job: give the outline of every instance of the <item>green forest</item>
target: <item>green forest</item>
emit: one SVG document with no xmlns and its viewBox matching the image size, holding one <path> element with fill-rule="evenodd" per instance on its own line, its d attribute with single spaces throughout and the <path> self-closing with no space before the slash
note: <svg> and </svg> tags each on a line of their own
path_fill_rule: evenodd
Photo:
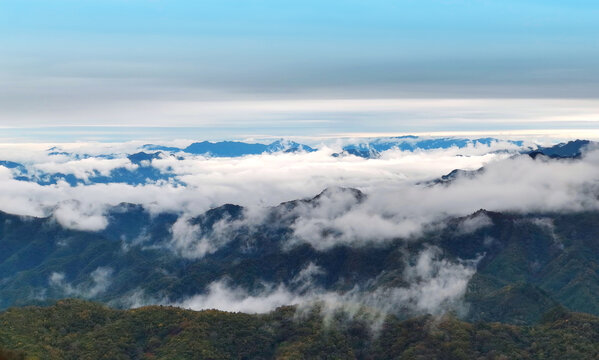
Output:
<svg viewBox="0 0 599 360">
<path fill-rule="evenodd" d="M 559 306 L 548 312 L 537 325 L 523 326 L 484 322 L 464 322 L 449 314 L 441 317 L 425 316 L 402 320 L 390 315 L 381 323 L 374 323 L 359 314 L 350 317 L 344 313 L 327 314 L 317 307 L 299 312 L 293 307 L 282 307 L 265 315 L 253 315 L 212 310 L 194 311 L 174 307 L 154 306 L 128 310 L 116 310 L 97 303 L 66 298 L 49 307 L 12 308 L 0 314 L 0 343 L 4 350 L 0 351 L 0 359 L 264 359 L 534 359 L 589 359 L 599 357 L 599 318 L 592 315 L 568 312 Z"/>
</svg>

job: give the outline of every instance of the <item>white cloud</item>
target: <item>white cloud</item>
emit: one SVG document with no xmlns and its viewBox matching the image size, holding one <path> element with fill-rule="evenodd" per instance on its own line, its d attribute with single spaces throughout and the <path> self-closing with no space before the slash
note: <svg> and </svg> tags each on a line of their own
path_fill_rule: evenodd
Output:
<svg viewBox="0 0 599 360">
<path fill-rule="evenodd" d="M 487 164 L 485 171 L 473 178 L 459 178 L 448 186 L 416 186 L 409 182 L 385 182 L 370 191 L 365 201 L 344 212 L 330 216 L 323 216 L 323 209 L 318 209 L 304 214 L 294 224 L 295 238 L 309 243 L 322 250 L 340 243 L 351 244 L 357 246 L 397 238 L 407 238 L 419 234 L 426 225 L 442 220 L 448 216 L 466 216 L 482 208 L 495 211 L 533 212 L 590 210 L 599 208 L 599 202 L 596 195 L 599 191 L 599 152 L 591 152 L 582 161 L 533 159 L 523 156 Z M 481 218 L 468 225 L 487 226 L 486 222 Z M 321 204 L 325 206 L 334 206 L 329 204 Z"/>
<path fill-rule="evenodd" d="M 172 127 L 200 127 L 206 130 L 219 129 L 225 134 L 247 131 L 248 120 L 255 127 L 271 133 L 275 131 L 291 132 L 298 131 L 297 124 L 314 124 L 318 129 L 304 132 L 309 133 L 328 131 L 343 132 L 349 124 L 353 130 L 362 132 L 370 130 L 365 124 L 386 130 L 395 119 L 402 118 L 401 128 L 424 131 L 442 127 L 481 129 L 480 122 L 484 118 L 486 128 L 493 127 L 505 130 L 543 125 L 554 129 L 565 128 L 584 129 L 597 120 L 597 99 L 518 99 L 500 98 L 490 99 L 472 98 L 454 99 L 450 98 L 394 99 L 268 99 L 199 101 L 187 99 L 190 90 L 186 88 L 176 101 L 157 98 L 144 101 L 125 99 L 128 93 L 102 104 L 87 105 L 80 108 L 81 104 L 97 98 L 97 94 L 90 94 L 74 103 L 72 97 L 74 91 L 70 91 L 62 109 L 33 109 L 29 101 L 26 107 L 9 111 L 15 102 L 6 102 L 0 112 L 0 119 L 4 125 L 15 127 L 37 127 L 51 123 L 55 126 L 103 125 L 109 127 L 121 127 L 125 125 L 136 127 L 163 126 L 167 123 Z M 41 88 L 40 80 L 36 77 L 35 88 Z M 105 84 L 94 84 L 95 91 Z M 147 84 L 143 84 L 144 92 L 148 90 Z"/>
<path fill-rule="evenodd" d="M 172 237 L 170 242 L 168 243 L 169 247 L 182 256 L 187 258 L 194 259 L 201 258 L 208 254 L 215 252 L 221 247 L 231 241 L 235 235 L 235 231 L 246 222 L 233 220 L 227 216 L 214 223 L 209 230 L 209 233 L 203 233 L 200 224 L 194 223 L 194 220 L 184 215 L 179 217 L 171 227 L 170 231 Z"/>
<path fill-rule="evenodd" d="M 580 161 L 554 161 L 534 160 L 524 156 L 508 160 L 510 154 L 494 152 L 504 145 L 495 144 L 491 147 L 483 146 L 414 152 L 388 151 L 379 159 L 364 159 L 351 156 L 338 158 L 330 156 L 335 150 L 326 146 L 314 153 L 258 155 L 239 158 L 204 158 L 200 156 L 190 156 L 182 160 L 172 157 L 153 160 L 154 166 L 174 172 L 187 185 L 165 182 L 134 186 L 120 183 L 83 185 L 73 187 L 63 182 L 47 186 L 13 180 L 6 168 L 0 167 L 0 210 L 23 215 L 46 216 L 54 211 L 54 217 L 63 225 L 77 229 L 98 230 L 107 224 L 103 216 L 107 207 L 126 202 L 141 204 L 153 213 L 165 211 L 182 213 L 189 218 L 198 215 L 212 207 L 230 203 L 246 206 L 253 222 L 259 221 L 264 207 L 295 199 L 311 197 L 330 186 L 356 187 L 369 195 L 361 204 L 353 204 L 351 197 L 335 193 L 314 207 L 296 209 L 300 217 L 294 224 L 295 241 L 307 241 L 321 250 L 339 243 L 358 245 L 400 237 L 416 236 L 426 225 L 449 216 L 465 216 L 481 208 L 499 211 L 568 211 L 597 208 L 597 199 L 593 196 L 599 177 L 599 152 L 590 152 Z M 457 168 L 472 170 L 485 165 L 486 171 L 471 179 L 459 178 L 449 186 L 419 186 L 414 184 L 438 177 Z M 106 171 L 121 162 L 92 161 L 88 162 L 68 160 L 62 164 L 82 168 L 73 172 L 86 174 L 97 166 Z M 127 143 L 121 146 L 79 145 L 79 149 L 117 152 L 140 145 Z M 225 242 L 209 238 L 196 249 L 200 253 L 210 252 Z M 30 159 L 46 164 L 45 158 L 31 155 Z"/>
<path fill-rule="evenodd" d="M 279 286 L 256 295 L 252 295 L 240 288 L 234 288 L 227 286 L 225 282 L 220 281 L 212 283 L 209 287 L 207 294 L 199 295 L 194 296 L 176 305 L 185 308 L 189 308 L 194 310 L 209 309 L 216 309 L 234 312 L 259 313 L 265 313 L 283 305 L 296 304 L 304 299 L 293 294 L 283 286 Z"/>
<path fill-rule="evenodd" d="M 86 230 L 99 230 L 107 225 L 105 214 L 107 207 L 124 202 L 141 204 L 152 212 L 169 211 L 183 213 L 171 228 L 170 247 L 186 258 L 200 258 L 215 251 L 232 239 L 235 230 L 245 226 L 249 228 L 266 220 L 267 206 L 299 198 L 309 198 L 329 187 L 316 201 L 299 203 L 287 216 L 298 216 L 292 223 L 293 234 L 286 246 L 307 242 L 320 251 L 338 245 L 363 246 L 400 238 L 409 239 L 420 234 L 427 226 L 441 221 L 450 216 L 466 216 L 482 208 L 494 211 L 537 212 L 599 209 L 599 151 L 591 151 L 580 160 L 549 160 L 524 156 L 509 158 L 510 154 L 492 152 L 497 148 L 479 147 L 414 152 L 388 151 L 379 159 L 363 159 L 355 157 L 332 157 L 333 149 L 325 147 L 315 153 L 262 155 L 227 159 L 192 156 L 182 160 L 170 157 L 152 161 L 156 167 L 170 169 L 188 185 L 182 186 L 167 182 L 134 186 L 123 184 L 97 184 L 72 187 L 63 182 L 47 186 L 14 180 L 8 170 L 0 168 L 0 209 L 13 213 L 40 216 L 52 213 L 57 222 L 67 227 Z M 294 304 L 306 305 L 320 303 L 327 312 L 342 308 L 351 312 L 365 305 L 383 313 L 402 311 L 437 314 L 447 310 L 464 310 L 462 299 L 468 282 L 475 270 L 475 262 L 444 260 L 437 248 L 426 248 L 409 264 L 401 275 L 408 285 L 401 287 L 379 287 L 371 292 L 358 286 L 346 292 L 327 291 L 315 286 L 315 278 L 322 274 L 323 269 L 313 262 L 297 273 L 291 284 L 265 284 L 263 291 L 255 292 L 230 285 L 224 280 L 212 283 L 204 293 L 176 302 L 180 306 L 195 309 L 217 308 L 222 310 L 262 313 L 283 305 Z M 97 297 L 110 286 L 111 269 L 98 267 L 86 281 L 75 286 L 67 281 L 63 273 L 52 273 L 49 283 L 69 296 Z M 210 207 L 231 203 L 248 206 L 245 220 L 217 222 L 210 232 L 189 220 Z M 463 177 L 443 186 L 417 185 L 422 181 L 437 177 L 456 168 L 476 169 L 482 166 L 487 170 L 472 178 Z M 485 214 L 465 218 L 458 226 L 458 232 L 469 233 L 493 223 Z M 132 292 L 127 301 L 132 307 L 150 302 L 171 303 L 167 298 L 153 299 L 140 292 Z M 84 163 L 67 160 L 68 166 L 81 166 L 84 174 L 100 163 Z M 353 192 L 340 190 L 337 186 L 357 187 L 367 195 L 358 199 Z M 534 218 L 533 223 L 552 232 L 552 225 L 542 218 Z"/>
<path fill-rule="evenodd" d="M 487 227 L 493 225 L 493 220 L 483 213 L 479 213 L 475 215 L 464 219 L 458 224 L 457 232 L 461 234 L 469 234 L 474 232 L 482 228 Z"/>
<path fill-rule="evenodd" d="M 420 253 L 415 265 L 407 267 L 405 271 L 405 279 L 411 285 L 406 289 L 393 289 L 391 296 L 400 302 L 407 302 L 415 311 L 434 314 L 454 307 L 456 301 L 461 299 L 465 293 L 468 282 L 475 272 L 476 260 L 465 263 L 452 263 L 447 260 L 440 258 L 440 250 L 436 248 L 428 248 Z"/>
<path fill-rule="evenodd" d="M 49 282 L 51 286 L 60 290 L 67 296 L 79 296 L 87 298 L 93 298 L 106 291 L 111 284 L 111 277 L 113 273 L 113 269 L 106 267 L 98 267 L 90 274 L 90 278 L 88 281 L 75 286 L 65 280 L 65 276 L 64 273 L 54 272 L 49 276 Z"/>
<path fill-rule="evenodd" d="M 327 187 L 337 185 L 356 187 L 369 191 L 390 183 L 400 183 L 439 176 L 457 167 L 472 169 L 494 160 L 505 158 L 505 154 L 481 154 L 478 148 L 464 150 L 477 152 L 474 156 L 454 156 L 459 151 L 453 148 L 443 152 L 424 153 L 392 152 L 383 159 L 369 160 L 353 157 L 335 158 L 331 156 L 333 149 L 326 148 L 314 153 L 259 155 L 240 158 L 217 158 L 207 159 L 200 156 L 190 156 L 183 160 L 172 157 L 167 157 L 153 161 L 155 167 L 172 170 L 187 186 L 166 182 L 136 186 L 115 183 L 83 185 L 72 187 L 62 181 L 55 185 L 41 186 L 34 183 L 11 180 L 10 171 L 0 165 L 0 210 L 23 215 L 46 216 L 55 208 L 60 208 L 58 217 L 64 225 L 76 228 L 95 230 L 101 226 L 100 217 L 106 207 L 128 202 L 141 204 L 153 212 L 168 211 L 181 212 L 194 216 L 213 207 L 229 202 L 251 207 L 271 206 L 284 201 L 313 196 Z M 47 170 L 70 172 L 84 177 L 95 170 L 105 173 L 116 166 L 130 164 L 127 159 L 107 160 L 89 159 L 77 161 L 65 160 L 50 162 L 44 153 L 48 146 L 32 147 L 25 146 L 27 164 L 39 164 Z M 94 143 L 76 147 L 64 145 L 65 149 L 91 153 L 118 152 L 142 144 L 100 145 Z M 0 156 L 10 160 L 20 160 L 11 156 L 18 152 L 15 147 L 0 148 Z M 76 219 L 79 212 L 87 219 Z M 72 205 L 73 200 L 79 205 Z"/>
<path fill-rule="evenodd" d="M 325 272 L 321 267 L 317 265 L 311 262 L 301 270 L 290 282 L 298 286 L 298 291 L 303 292 L 308 290 L 313 287 L 313 278 L 324 274 Z"/>
<path fill-rule="evenodd" d="M 103 206 L 99 205 L 99 206 L 89 202 L 83 203 L 73 200 L 71 201 L 64 201 L 59 203 L 52 213 L 54 218 L 58 223 L 67 228 L 82 230 L 96 231 L 104 229 L 109 224 L 103 213 Z"/>
<path fill-rule="evenodd" d="M 94 176 L 98 174 L 102 176 L 109 176 L 112 170 L 119 168 L 125 168 L 129 170 L 133 170 L 139 166 L 131 163 L 128 158 L 107 159 L 92 157 L 78 160 L 71 160 L 64 162 L 46 162 L 34 164 L 32 168 L 39 173 L 39 171 L 47 173 L 56 173 L 71 174 L 87 182 L 90 176 Z"/>
<path fill-rule="evenodd" d="M 256 293 L 251 293 L 239 287 L 230 287 L 224 279 L 210 284 L 206 293 L 194 296 L 174 305 L 195 310 L 210 309 L 251 313 L 265 313 L 284 305 L 297 305 L 301 308 L 320 304 L 325 315 L 340 309 L 354 315 L 360 308 L 366 307 L 380 312 L 379 318 L 389 313 L 408 312 L 412 314 L 441 314 L 449 310 L 466 311 L 467 307 L 462 301 L 469 280 L 475 272 L 476 261 L 454 263 L 441 258 L 440 249 L 429 248 L 422 251 L 418 256 L 415 264 L 407 266 L 403 276 L 408 283 L 407 287 L 379 287 L 374 290 L 367 290 L 356 287 L 346 292 L 327 291 L 315 286 L 311 285 L 311 277 L 321 274 L 322 270 L 311 263 L 294 278 L 307 284 L 294 292 L 284 285 L 266 285 L 266 289 Z"/>
<path fill-rule="evenodd" d="M 217 249 L 210 243 L 208 239 L 201 236 L 201 230 L 199 224 L 192 224 L 189 218 L 182 216 L 171 226 L 171 231 L 172 239 L 170 244 L 181 256 L 189 258 L 200 258 L 209 253 L 213 252 Z"/>
</svg>

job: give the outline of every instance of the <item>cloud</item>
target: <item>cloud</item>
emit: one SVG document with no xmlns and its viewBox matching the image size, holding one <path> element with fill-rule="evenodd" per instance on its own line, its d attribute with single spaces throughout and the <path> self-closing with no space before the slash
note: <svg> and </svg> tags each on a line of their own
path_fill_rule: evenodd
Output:
<svg viewBox="0 0 599 360">
<path fill-rule="evenodd" d="M 293 294 L 283 286 L 279 286 L 256 295 L 252 295 L 240 288 L 228 287 L 225 282 L 219 281 L 209 285 L 207 294 L 199 295 L 194 296 L 176 305 L 184 308 L 188 308 L 196 310 L 207 309 L 216 309 L 234 312 L 259 313 L 265 313 L 284 305 L 295 304 L 302 301 L 301 298 Z"/>
<path fill-rule="evenodd" d="M 97 267 L 90 275 L 90 279 L 75 286 L 65 280 L 65 273 L 57 272 L 53 272 L 49 278 L 49 284 L 53 287 L 61 291 L 65 296 L 75 296 L 87 298 L 94 298 L 106 291 L 111 284 L 111 277 L 113 273 L 112 269 L 108 267 Z"/>
<path fill-rule="evenodd" d="M 155 293 L 151 295 L 147 294 L 143 289 L 139 288 L 135 288 L 127 293 L 121 297 L 113 300 L 109 302 L 109 305 L 119 308 L 137 308 L 145 306 L 154 305 L 166 305 L 170 304 L 169 300 L 165 297 L 158 297 Z"/>
<path fill-rule="evenodd" d="M 481 208 L 498 211 L 538 212 L 551 211 L 574 211 L 598 208 L 596 196 L 599 176 L 599 151 L 590 151 L 580 161 L 533 159 L 526 156 L 510 158 L 511 153 L 499 152 L 503 144 L 492 146 L 473 146 L 462 149 L 453 148 L 441 150 L 408 152 L 389 150 L 379 159 L 363 159 L 352 156 L 332 157 L 337 145 L 321 146 L 320 150 L 312 153 L 254 155 L 240 158 L 166 157 L 152 161 L 154 167 L 173 172 L 180 183 L 162 182 L 134 186 L 120 183 L 71 185 L 63 182 L 46 186 L 13 179 L 10 171 L 0 166 L 0 210 L 21 215 L 46 216 L 54 213 L 54 218 L 64 226 L 82 230 L 99 230 L 107 224 L 104 214 L 107 208 L 125 202 L 140 204 L 152 213 L 165 212 L 179 213 L 189 219 L 226 202 L 246 206 L 246 220 L 249 225 L 263 221 L 269 206 L 300 198 L 309 198 L 329 187 L 356 187 L 368 195 L 359 203 L 346 194 L 331 192 L 313 206 L 298 206 L 294 214 L 298 216 L 292 226 L 295 236 L 288 240 L 290 245 L 306 242 L 321 250 L 340 244 L 358 246 L 392 239 L 418 236 L 426 227 L 449 216 L 466 216 Z M 182 250 L 189 244 L 188 253 L 200 255 L 212 252 L 227 242 L 234 227 L 218 224 L 212 234 L 203 234 L 197 239 L 186 233 L 181 221 L 174 230 L 174 243 Z M 458 178 L 448 186 L 425 186 L 417 184 L 445 174 L 456 168 L 470 170 L 485 166 L 486 171 L 472 178 Z M 109 150 L 91 143 L 85 151 L 94 149 L 98 154 Z M 105 164 L 101 162 L 84 163 L 82 173 L 91 172 L 90 164 Z M 112 145 L 107 149 L 118 153 L 120 146 Z M 46 161 L 41 157 L 31 156 L 32 161 Z M 82 163 L 68 160 L 69 167 Z M 133 146 L 125 143 L 122 149 Z"/>
<path fill-rule="evenodd" d="M 542 212 L 563 212 L 599 209 L 599 151 L 590 151 L 580 160 L 553 160 L 493 152 L 489 148 L 451 149 L 410 153 L 394 150 L 387 152 L 379 159 L 363 159 L 351 156 L 338 158 L 332 157 L 333 148 L 325 147 L 314 153 L 261 155 L 230 159 L 209 159 L 194 156 L 183 159 L 164 158 L 153 161 L 160 167 L 168 167 L 187 184 L 183 186 L 168 183 L 133 186 L 122 184 L 101 184 L 73 186 L 63 183 L 45 186 L 13 180 L 8 172 L 0 167 L 0 184 L 13 191 L 0 191 L 0 205 L 36 213 L 53 212 L 55 220 L 66 226 L 79 229 L 97 230 L 105 227 L 105 207 L 124 202 L 140 203 L 152 212 L 171 211 L 182 214 L 171 228 L 171 237 L 165 240 L 167 247 L 185 258 L 199 259 L 218 250 L 231 241 L 240 230 L 249 235 L 270 219 L 271 206 L 288 199 L 319 197 L 286 208 L 282 221 L 290 223 L 291 235 L 282 238 L 286 249 L 306 242 L 320 252 L 342 244 L 355 247 L 381 244 L 396 239 L 414 241 L 431 226 L 442 226 L 447 217 L 464 217 L 456 228 L 459 233 L 470 233 L 493 223 L 483 212 L 468 216 L 480 209 L 541 214 L 530 219 L 532 223 L 552 233 L 552 224 L 542 217 Z M 209 285 L 205 292 L 185 299 L 167 299 L 156 294 L 133 291 L 122 299 L 120 303 L 135 306 L 151 303 L 173 304 L 194 309 L 218 308 L 222 310 L 264 313 L 282 305 L 297 304 L 302 308 L 319 305 L 326 314 L 341 310 L 354 315 L 366 307 L 378 313 L 440 314 L 446 311 L 468 311 L 463 299 L 468 282 L 476 270 L 476 261 L 448 260 L 436 247 L 428 247 L 409 259 L 400 275 L 406 285 L 389 287 L 375 278 L 368 284 L 359 284 L 347 291 L 335 291 L 318 286 L 318 277 L 325 275 L 318 263 L 309 263 L 287 283 L 266 283 L 258 288 L 248 289 L 232 284 L 224 278 Z M 98 268 L 87 281 L 75 285 L 66 281 L 64 273 L 53 273 L 49 280 L 52 286 L 71 296 L 97 297 L 110 286 L 111 270 Z M 212 206 L 225 203 L 240 203 L 247 206 L 242 219 L 217 221 L 213 226 L 206 226 L 193 218 Z M 476 169 L 484 165 L 486 170 L 473 177 L 461 177 L 446 185 L 430 186 L 422 183 L 456 168 Z M 356 186 L 364 195 L 339 186 Z"/>
<path fill-rule="evenodd" d="M 64 162 L 47 162 L 35 164 L 31 167 L 37 172 L 54 173 L 71 174 L 87 182 L 90 176 L 109 176 L 111 171 L 118 168 L 124 168 L 130 170 L 134 170 L 138 167 L 136 164 L 132 164 L 127 158 L 107 159 L 91 157 L 90 158 L 75 160 L 71 160 Z"/>
<path fill-rule="evenodd" d="M 418 312 L 434 314 L 456 307 L 456 301 L 461 299 L 465 293 L 468 282 L 475 272 L 475 267 L 478 260 L 472 260 L 468 262 L 452 263 L 440 257 L 441 253 L 438 248 L 430 247 L 420 253 L 415 264 L 406 268 L 404 275 L 406 280 L 411 285 L 406 289 L 401 288 L 392 290 L 391 296 L 401 304 L 408 303 L 411 308 Z"/>
<path fill-rule="evenodd" d="M 475 215 L 464 219 L 458 224 L 457 232 L 461 235 L 469 234 L 474 232 L 482 228 L 487 227 L 493 225 L 493 220 L 483 213 L 479 213 Z"/>
<path fill-rule="evenodd" d="M 104 229 L 108 225 L 108 221 L 103 214 L 103 206 L 98 206 L 88 202 L 84 203 L 74 200 L 69 201 L 64 201 L 59 203 L 52 213 L 55 220 L 64 227 L 80 230 L 97 231 Z"/>
<path fill-rule="evenodd" d="M 588 153 L 581 161 L 565 160 L 532 159 L 526 155 L 488 163 L 484 172 L 472 178 L 463 177 L 456 180 L 448 186 L 419 186 L 409 182 L 386 182 L 371 190 L 364 201 L 347 210 L 337 208 L 334 201 L 318 204 L 328 209 L 307 209 L 293 225 L 295 237 L 291 239 L 291 243 L 306 242 L 321 250 L 340 244 L 362 246 L 391 239 L 416 237 L 431 224 L 440 223 L 449 216 L 466 216 L 482 208 L 495 211 L 532 212 L 580 211 L 598 209 L 599 177 L 599 152 L 594 151 Z M 488 221 L 483 216 L 465 220 L 460 226 L 461 231 L 472 231 L 481 226 L 488 226 Z"/>
<path fill-rule="evenodd" d="M 550 96 L 546 99 L 524 99 L 510 98 L 511 87 L 503 87 L 504 93 L 485 99 L 469 93 L 464 99 L 447 98 L 447 94 L 439 93 L 432 97 L 418 98 L 362 98 L 360 93 L 339 95 L 342 99 L 320 99 L 307 97 L 292 99 L 256 98 L 255 94 L 241 99 L 196 100 L 206 95 L 200 92 L 194 97 L 187 89 L 177 95 L 178 99 L 157 98 L 140 102 L 134 99 L 122 100 L 129 94 L 123 94 L 117 99 L 106 100 L 106 104 L 84 104 L 98 95 L 91 93 L 75 102 L 72 98 L 75 91 L 68 91 L 68 101 L 63 109 L 33 109 L 30 101 L 24 102 L 18 109 L 14 107 L 15 102 L 0 98 L 1 103 L 0 120 L 13 128 L 4 135 L 29 140 L 43 138 L 62 139 L 66 136 L 76 139 L 87 138 L 91 139 L 184 137 L 191 131 L 214 138 L 248 133 L 248 121 L 254 134 L 295 134 L 311 136 L 319 134 L 352 132 L 389 131 L 392 122 L 394 131 L 407 132 L 411 131 L 430 132 L 441 128 L 457 130 L 464 129 L 484 131 L 494 129 L 506 131 L 543 126 L 552 129 L 577 129 L 581 132 L 597 119 L 597 98 L 560 99 Z M 21 127 L 40 128 L 34 135 Z M 38 78 L 30 84 L 37 89 L 41 88 Z M 165 87 L 154 87 L 152 92 L 158 95 Z M 53 128 L 43 128 L 49 123 L 54 124 Z M 105 84 L 95 84 L 94 91 Z M 553 88 L 554 95 L 563 96 Z M 56 126 L 62 127 L 57 135 Z M 347 88 L 336 91 L 342 94 Z M 143 90 L 150 89 L 144 83 Z M 48 97 L 47 93 L 37 97 Z"/>
<path fill-rule="evenodd" d="M 318 276 L 325 274 L 325 271 L 321 267 L 317 265 L 311 262 L 301 270 L 291 281 L 292 284 L 297 285 L 299 292 L 304 292 L 308 290 L 313 287 L 313 279 Z"/>
<path fill-rule="evenodd" d="M 292 225 L 294 237 L 291 238 L 289 246 L 304 242 L 311 244 L 315 249 L 324 250 L 340 244 L 353 245 L 363 241 L 367 242 L 371 239 L 378 239 L 383 240 L 406 236 L 420 229 L 419 223 L 406 220 L 399 222 L 395 221 L 386 214 L 366 207 L 357 200 L 351 192 L 341 191 L 334 188 L 323 198 L 311 206 L 301 205 L 292 212 L 298 217 Z"/>
<path fill-rule="evenodd" d="M 172 225 L 171 230 L 172 239 L 169 245 L 171 245 L 177 253 L 186 258 L 200 258 L 209 253 L 213 252 L 218 248 L 207 238 L 202 236 L 200 226 L 199 224 L 192 224 L 189 218 L 183 216 L 178 218 L 176 222 Z"/>
<path fill-rule="evenodd" d="M 172 237 L 170 242 L 168 242 L 168 246 L 183 257 L 193 259 L 201 258 L 208 254 L 213 253 L 223 246 L 230 242 L 235 236 L 240 227 L 245 225 L 245 221 L 232 220 L 228 215 L 212 224 L 209 229 L 203 231 L 200 225 L 193 219 L 184 215 L 179 217 L 171 227 L 170 231 Z"/>
<path fill-rule="evenodd" d="M 301 282 L 302 286 L 295 290 L 283 285 L 265 284 L 264 289 L 254 294 L 242 288 L 229 285 L 225 279 L 211 283 L 205 293 L 193 296 L 174 305 L 195 310 L 216 309 L 227 311 L 253 313 L 265 313 L 284 305 L 298 305 L 300 310 L 318 305 L 326 317 L 340 310 L 354 316 L 362 309 L 369 309 L 377 314 L 375 318 L 381 320 L 387 314 L 442 314 L 448 310 L 467 312 L 467 304 L 462 302 L 468 282 L 475 272 L 477 260 L 453 262 L 443 259 L 440 249 L 431 247 L 419 253 L 414 264 L 407 264 L 403 277 L 408 285 L 404 287 L 378 287 L 373 290 L 357 286 L 346 292 L 327 291 L 312 284 L 311 278 L 322 274 L 322 269 L 311 263 L 298 273 L 292 282 Z"/>
<path fill-rule="evenodd" d="M 469 308 L 463 299 L 468 282 L 474 273 L 478 259 L 466 261 L 451 261 L 444 259 L 440 250 L 429 246 L 416 255 L 413 263 L 408 263 L 402 274 L 406 287 L 386 287 L 356 286 L 349 291 L 341 292 L 326 290 L 314 284 L 314 278 L 324 274 L 324 269 L 313 263 L 308 263 L 291 281 L 292 287 L 281 284 L 264 283 L 260 290 L 251 291 L 239 286 L 232 285 L 226 278 L 210 283 L 204 293 L 195 295 L 179 301 L 173 301 L 159 294 L 149 295 L 139 288 L 113 302 L 114 305 L 132 308 L 154 304 L 170 305 L 195 310 L 216 309 L 224 311 L 252 313 L 267 313 L 281 306 L 297 305 L 298 316 L 310 309 L 317 308 L 326 319 L 340 312 L 352 317 L 363 316 L 375 327 L 380 325 L 387 314 L 409 315 L 422 314 L 440 315 L 448 311 L 467 312 Z M 65 283 L 63 274 L 53 274 L 55 284 L 67 289 L 72 289 L 69 284 Z"/>
<path fill-rule="evenodd" d="M 104 267 L 99 267 L 91 273 L 92 283 L 93 283 L 92 287 L 87 290 L 86 296 L 92 298 L 96 296 L 101 293 L 105 292 L 110 285 L 111 281 L 110 277 L 112 276 L 113 272 L 112 268 Z"/>
<path fill-rule="evenodd" d="M 323 146 L 321 150 L 313 153 L 259 155 L 240 158 L 204 158 L 200 156 L 188 156 L 183 159 L 165 157 L 153 161 L 153 166 L 164 171 L 172 171 L 185 186 L 176 183 L 162 182 L 135 186 L 119 183 L 70 185 L 65 182 L 44 186 L 29 182 L 13 180 L 11 171 L 0 165 L 0 210 L 21 215 L 38 216 L 49 216 L 54 209 L 59 208 L 58 218 L 63 225 L 79 229 L 97 230 L 102 223 L 100 219 L 106 208 L 124 202 L 140 204 L 152 212 L 179 212 L 195 216 L 213 207 L 229 202 L 253 208 L 275 205 L 281 202 L 313 196 L 327 187 L 339 185 L 359 188 L 369 192 L 386 184 L 410 182 L 414 179 L 427 179 L 441 175 L 457 167 L 469 169 L 477 168 L 489 162 L 504 158 L 506 154 L 486 153 L 496 148 L 480 147 L 430 152 L 403 152 L 391 151 L 382 159 L 367 160 L 351 156 L 340 158 L 330 156 L 336 149 Z M 97 159 L 76 161 L 65 158 L 54 160 L 46 154 L 47 145 L 41 146 L 0 146 L 0 158 L 23 161 L 31 170 L 39 163 L 47 170 L 63 171 L 86 176 L 94 171 L 105 172 L 129 162 L 126 160 L 107 161 Z M 134 149 L 142 144 L 92 144 L 62 145 L 66 150 L 94 154 L 117 153 Z M 77 219 L 77 213 L 82 213 L 82 219 Z M 455 156 L 460 153 L 472 156 Z"/>
<path fill-rule="evenodd" d="M 553 219 L 544 217 L 536 217 L 528 220 L 533 224 L 539 227 L 549 233 L 554 242 L 556 246 L 563 250 L 564 246 L 562 241 L 555 231 L 555 225 Z"/>
</svg>

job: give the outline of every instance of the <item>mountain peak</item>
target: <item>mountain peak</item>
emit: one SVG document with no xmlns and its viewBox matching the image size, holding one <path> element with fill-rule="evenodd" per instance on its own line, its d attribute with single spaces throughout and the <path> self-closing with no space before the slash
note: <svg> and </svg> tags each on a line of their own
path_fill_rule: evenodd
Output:
<svg viewBox="0 0 599 360">
<path fill-rule="evenodd" d="M 326 188 L 319 194 L 312 198 L 312 200 L 318 200 L 324 198 L 332 197 L 338 194 L 351 194 L 357 201 L 361 201 L 367 196 L 363 192 L 355 188 L 346 187 L 338 186 L 332 186 Z"/>
<path fill-rule="evenodd" d="M 155 159 L 159 159 L 163 153 L 159 151 L 152 153 L 147 153 L 142 151 L 134 154 L 128 155 L 127 157 L 132 163 L 140 165 L 139 164 L 143 161 L 148 161 L 150 162 Z"/>
<path fill-rule="evenodd" d="M 550 158 L 580 158 L 585 151 L 591 146 L 596 147 L 599 143 L 587 140 L 582 140 L 578 139 L 570 142 L 562 143 L 549 147 L 539 147 L 535 150 L 528 153 L 528 155 L 534 159 L 541 154 Z"/>
</svg>

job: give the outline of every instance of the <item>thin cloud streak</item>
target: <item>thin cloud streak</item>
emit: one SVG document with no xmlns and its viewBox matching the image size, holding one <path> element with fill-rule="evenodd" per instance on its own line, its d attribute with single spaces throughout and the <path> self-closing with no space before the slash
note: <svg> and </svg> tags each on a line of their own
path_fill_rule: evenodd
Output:
<svg viewBox="0 0 599 360">
<path fill-rule="evenodd" d="M 380 99 L 275 99 L 263 98 L 243 101 L 233 100 L 212 101 L 166 100 L 122 100 L 105 104 L 70 103 L 66 106 L 53 109 L 37 109 L 33 106 L 15 110 L 8 104 L 0 109 L 0 121 L 10 134 L 22 139 L 33 136 L 38 141 L 57 139 L 66 135 L 81 141 L 81 137 L 99 139 L 114 136 L 123 136 L 124 127 L 132 127 L 127 136 L 134 139 L 142 136 L 169 139 L 180 137 L 189 129 L 176 128 L 195 128 L 199 136 L 211 138 L 238 136 L 243 133 L 252 136 L 260 135 L 295 134 L 299 136 L 320 136 L 333 133 L 385 133 L 392 129 L 396 132 L 413 132 L 466 131 L 485 132 L 514 131 L 549 129 L 586 129 L 599 127 L 599 99 L 417 99 L 412 98 Z M 152 128 L 162 128 L 166 131 L 156 131 Z"/>
</svg>

